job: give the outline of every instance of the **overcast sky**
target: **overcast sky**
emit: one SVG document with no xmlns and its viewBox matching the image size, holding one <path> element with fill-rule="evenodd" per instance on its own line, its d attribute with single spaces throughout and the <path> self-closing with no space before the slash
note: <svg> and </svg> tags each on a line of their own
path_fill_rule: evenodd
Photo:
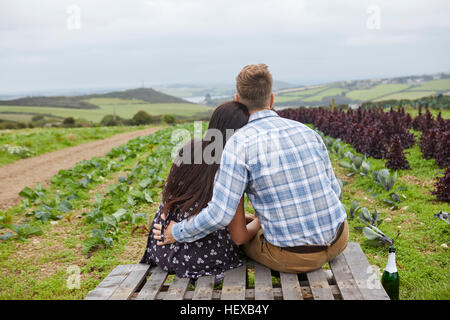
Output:
<svg viewBox="0 0 450 320">
<path fill-rule="evenodd" d="M 143 79 L 147 85 L 174 83 L 234 83 L 235 76 L 244 65 L 262 62 L 268 64 L 275 78 L 300 84 L 309 84 L 344 80 L 443 72 L 450 72 L 450 0 L 329 0 L 114 0 L 0 0 L 0 93 L 27 90 L 121 86 L 139 86 Z"/>
</svg>

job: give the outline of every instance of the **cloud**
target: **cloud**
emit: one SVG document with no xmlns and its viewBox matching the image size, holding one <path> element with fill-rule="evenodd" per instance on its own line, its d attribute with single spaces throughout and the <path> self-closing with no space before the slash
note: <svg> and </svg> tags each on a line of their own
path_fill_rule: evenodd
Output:
<svg viewBox="0 0 450 320">
<path fill-rule="evenodd" d="M 322 0 L 141 0 L 116 1 L 98 0 L 3 0 L 0 4 L 0 78 L 0 87 L 11 88 L 64 85 L 69 86 L 121 83 L 134 83 L 146 78 L 147 82 L 184 82 L 233 81 L 235 73 L 245 64 L 255 62 L 267 62 L 278 76 L 288 80 L 305 82 L 333 80 L 393 73 L 414 73 L 424 70 L 433 72 L 450 70 L 450 62 L 440 53 L 449 49 L 450 21 L 448 0 L 375 0 L 368 2 L 357 0 L 326 1 Z M 374 30 L 367 29 L 368 4 L 379 7 L 381 28 Z M 70 16 L 66 9 L 73 4 L 80 9 L 80 29 L 72 30 L 67 27 Z M 410 64 L 386 64 L 381 71 L 377 63 L 367 64 L 368 60 L 400 61 L 407 54 Z"/>
</svg>

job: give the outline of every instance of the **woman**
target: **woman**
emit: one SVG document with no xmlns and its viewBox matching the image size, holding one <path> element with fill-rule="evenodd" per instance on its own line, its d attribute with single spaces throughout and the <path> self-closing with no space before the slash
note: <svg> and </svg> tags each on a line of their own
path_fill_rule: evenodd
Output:
<svg viewBox="0 0 450 320">
<path fill-rule="evenodd" d="M 179 277 L 187 277 L 193 279 L 208 275 L 216 275 L 216 279 L 220 279 L 225 271 L 242 265 L 238 246 L 252 239 L 260 228 L 259 220 L 251 215 L 246 216 L 244 210 L 244 201 L 242 197 L 234 218 L 226 228 L 215 231 L 204 238 L 190 243 L 176 243 L 169 245 L 158 246 L 151 231 L 155 223 L 167 226 L 172 220 L 178 222 L 197 214 L 206 206 L 212 197 L 215 175 L 219 167 L 217 161 L 212 164 L 210 160 L 202 158 L 202 164 L 195 164 L 194 159 L 196 152 L 203 152 L 213 141 L 204 139 L 199 141 L 193 140 L 181 149 L 177 158 L 172 166 L 162 194 L 162 201 L 150 228 L 146 250 L 140 262 L 160 266 L 163 270 L 174 273 Z M 249 116 L 247 109 L 243 104 L 236 102 L 227 102 L 216 108 L 210 120 L 206 137 L 213 137 L 213 131 L 222 133 L 224 147 L 227 136 L 227 129 L 237 130 L 242 127 L 248 122 Z M 214 159 L 220 159 L 220 154 L 210 153 Z M 189 156 L 183 153 L 190 151 Z"/>
</svg>

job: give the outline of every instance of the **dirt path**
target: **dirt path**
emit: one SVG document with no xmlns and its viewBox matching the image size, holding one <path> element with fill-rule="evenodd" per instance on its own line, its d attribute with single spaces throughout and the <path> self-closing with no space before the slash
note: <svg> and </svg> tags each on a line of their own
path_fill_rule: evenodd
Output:
<svg viewBox="0 0 450 320">
<path fill-rule="evenodd" d="M 17 194 L 26 186 L 32 188 L 39 181 L 44 187 L 54 175 L 61 169 L 67 169 L 75 165 L 77 162 L 105 155 L 113 148 L 122 145 L 135 137 L 152 134 L 161 128 L 152 128 L 119 134 L 108 138 L 83 144 L 73 147 L 63 149 L 27 159 L 20 160 L 9 165 L 0 167 L 0 209 L 5 209 L 19 202 L 21 198 Z"/>
</svg>

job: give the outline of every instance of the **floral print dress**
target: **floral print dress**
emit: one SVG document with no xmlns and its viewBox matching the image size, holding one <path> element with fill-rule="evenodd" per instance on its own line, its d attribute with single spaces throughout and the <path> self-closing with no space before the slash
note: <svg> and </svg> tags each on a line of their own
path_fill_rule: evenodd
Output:
<svg viewBox="0 0 450 320">
<path fill-rule="evenodd" d="M 166 228 L 171 220 L 178 222 L 189 217 L 189 212 L 184 213 L 176 212 L 169 212 L 168 217 L 165 221 L 161 219 L 162 208 L 161 204 L 152 223 L 148 237 L 147 246 L 144 254 L 140 262 L 161 267 L 162 269 L 171 273 L 175 273 L 178 277 L 196 279 L 202 276 L 215 275 L 217 279 L 222 278 L 225 271 L 242 265 L 239 248 L 232 240 L 227 228 L 221 229 L 214 232 L 199 240 L 188 243 L 180 243 L 176 242 L 169 245 L 158 246 L 153 238 L 152 230 L 155 223 L 160 224 L 164 224 Z"/>
</svg>

